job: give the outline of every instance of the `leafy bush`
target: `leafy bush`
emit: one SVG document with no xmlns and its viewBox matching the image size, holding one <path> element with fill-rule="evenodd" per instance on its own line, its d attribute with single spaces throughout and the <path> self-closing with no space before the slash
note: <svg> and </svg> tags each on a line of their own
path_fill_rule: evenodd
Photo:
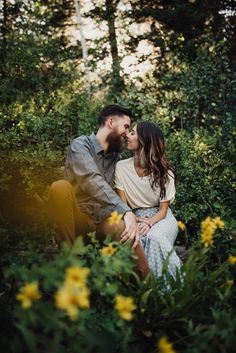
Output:
<svg viewBox="0 0 236 353">
<path fill-rule="evenodd" d="M 109 236 L 105 241 L 103 250 L 93 234 L 90 234 L 91 244 L 84 246 L 80 237 L 72 248 L 65 245 L 60 254 L 50 258 L 31 252 L 12 262 L 4 271 L 6 280 L 3 290 L 3 297 L 7 303 L 8 315 L 11 319 L 11 332 L 14 332 L 14 339 L 10 343 L 10 352 L 78 352 L 122 352 L 129 353 L 153 352 L 158 340 L 166 335 L 177 351 L 189 352 L 191 348 L 197 352 L 197 346 L 203 352 L 206 347 L 213 353 L 217 343 L 221 352 L 233 352 L 234 333 L 230 323 L 225 325 L 222 332 L 221 318 L 234 320 L 235 312 L 232 308 L 235 292 L 234 278 L 235 274 L 235 256 L 231 266 L 226 258 L 216 258 L 218 248 L 214 245 L 207 248 L 202 246 L 199 239 L 189 252 L 188 259 L 175 281 L 164 271 L 162 277 L 155 279 L 151 274 L 142 282 L 134 271 L 135 257 L 129 245 L 123 246 L 115 242 L 110 243 Z M 74 301 L 70 302 L 68 297 L 63 297 L 63 304 L 57 305 L 55 299 L 55 294 L 67 284 L 69 273 L 75 267 L 80 274 L 73 279 L 87 288 L 90 294 L 82 305 L 80 300 L 79 318 L 72 316 L 67 304 L 76 305 Z M 22 295 L 25 283 L 38 283 L 39 287 L 31 291 L 31 295 Z M 115 305 L 117 294 L 130 298 L 128 304 L 119 306 Z M 225 233 L 221 231 L 215 235 L 214 240 L 218 237 L 221 241 Z M 16 293 L 21 293 L 17 301 L 15 299 Z M 30 298 L 30 304 L 23 301 Z M 81 270 L 87 273 L 81 275 Z"/>
<path fill-rule="evenodd" d="M 168 154 L 172 162 L 176 166 L 177 172 L 177 189 L 176 200 L 174 207 L 177 218 L 185 221 L 194 233 L 200 220 L 210 215 L 214 216 L 219 215 L 232 227 L 233 223 L 234 202 L 233 197 L 234 181 L 233 177 L 234 163 L 233 155 L 234 151 L 233 140 L 229 139 L 226 143 L 222 143 L 222 130 L 218 128 L 213 136 L 209 136 L 208 130 L 199 129 L 190 133 L 183 131 L 173 133 L 168 136 L 167 141 Z"/>
</svg>

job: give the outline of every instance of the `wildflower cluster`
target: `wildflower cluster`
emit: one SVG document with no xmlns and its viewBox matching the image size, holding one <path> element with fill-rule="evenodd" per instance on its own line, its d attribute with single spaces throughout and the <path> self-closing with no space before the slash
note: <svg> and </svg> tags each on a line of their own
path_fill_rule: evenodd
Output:
<svg viewBox="0 0 236 353">
<path fill-rule="evenodd" d="M 178 226 L 181 231 L 184 231 L 186 228 L 185 224 L 181 221 L 176 222 L 178 223 Z"/>
<path fill-rule="evenodd" d="M 128 321 L 132 320 L 133 316 L 132 312 L 136 309 L 136 306 L 132 297 L 126 297 L 122 295 L 117 295 L 115 298 L 115 308 L 118 312 L 121 318 Z"/>
<path fill-rule="evenodd" d="M 230 255 L 229 256 L 228 261 L 230 264 L 231 265 L 235 265 L 236 263 L 236 256 Z"/>
<path fill-rule="evenodd" d="M 207 247 L 213 244 L 213 239 L 217 228 L 223 229 L 224 227 L 224 222 L 219 218 L 221 217 L 217 217 L 213 219 L 211 217 L 207 217 L 201 224 L 202 236 L 202 242 L 206 248 Z"/>
<path fill-rule="evenodd" d="M 175 351 L 171 342 L 169 342 L 166 336 L 164 336 L 160 338 L 157 344 L 158 352 L 161 353 L 175 353 Z"/>
<path fill-rule="evenodd" d="M 113 211 L 110 216 L 109 215 L 108 221 L 110 225 L 118 225 L 122 218 L 122 215 L 117 212 L 118 211 Z"/>
<path fill-rule="evenodd" d="M 103 247 L 100 251 L 101 255 L 106 256 L 112 256 L 116 251 L 116 249 L 112 244 L 111 242 L 110 244 L 107 245 L 109 246 Z"/>
<path fill-rule="evenodd" d="M 30 282 L 32 283 L 27 283 L 21 288 L 19 293 L 16 295 L 16 299 L 21 302 L 21 305 L 23 309 L 27 309 L 31 307 L 34 300 L 37 300 L 41 298 L 41 294 L 38 288 L 38 283 L 36 282 Z"/>
<path fill-rule="evenodd" d="M 86 309 L 90 307 L 89 296 L 89 290 L 86 285 L 87 277 L 90 271 L 88 268 L 82 268 L 77 266 L 73 266 L 67 269 L 64 284 L 57 292 L 55 296 L 56 305 L 58 308 L 66 311 L 71 320 L 77 320 L 79 313 L 79 309 Z"/>
</svg>

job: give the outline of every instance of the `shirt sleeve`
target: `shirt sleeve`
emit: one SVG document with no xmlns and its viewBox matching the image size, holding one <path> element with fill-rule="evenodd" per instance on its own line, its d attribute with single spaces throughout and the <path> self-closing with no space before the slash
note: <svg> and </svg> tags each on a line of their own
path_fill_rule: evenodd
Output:
<svg viewBox="0 0 236 353">
<path fill-rule="evenodd" d="M 69 159 L 70 168 L 72 171 L 73 177 L 73 181 L 75 184 L 79 184 L 81 189 L 87 193 L 102 206 L 103 210 L 103 217 L 109 215 L 111 211 L 109 210 L 116 210 L 119 214 L 123 214 L 131 209 L 124 203 L 123 203 L 119 197 L 109 184 L 105 180 L 97 166 L 88 148 L 82 143 L 77 141 L 76 145 L 72 143 L 69 149 L 68 155 L 67 159 Z M 66 178 L 70 180 L 72 176 L 70 172 L 66 170 Z M 104 211 L 107 207 L 107 212 Z"/>
<path fill-rule="evenodd" d="M 173 172 L 169 170 L 168 173 L 169 180 L 168 181 L 166 184 L 166 195 L 163 199 L 163 196 L 160 200 L 160 202 L 170 201 L 170 204 L 174 202 L 176 190 L 175 185 L 175 178 Z"/>
<path fill-rule="evenodd" d="M 122 180 L 122 175 L 119 161 L 116 165 L 115 174 L 114 185 L 114 189 L 116 189 L 124 191 L 124 188 Z"/>
</svg>

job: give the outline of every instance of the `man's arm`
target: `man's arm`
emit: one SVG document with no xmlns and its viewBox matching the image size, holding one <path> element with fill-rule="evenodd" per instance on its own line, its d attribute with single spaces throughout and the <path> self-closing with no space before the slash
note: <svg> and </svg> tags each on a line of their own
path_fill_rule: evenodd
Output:
<svg viewBox="0 0 236 353">
<path fill-rule="evenodd" d="M 86 191 L 93 198 L 99 202 L 104 209 L 108 208 L 107 214 L 105 217 L 109 216 L 110 212 L 114 210 L 123 215 L 125 212 L 130 210 L 129 206 L 123 203 L 119 197 L 112 188 L 106 181 L 102 175 L 95 162 L 88 148 L 80 142 L 78 140 L 75 145 L 72 144 L 69 149 L 68 156 L 68 160 L 70 168 L 73 172 L 73 176 L 75 180 L 76 184 L 79 184 L 82 190 Z"/>
</svg>

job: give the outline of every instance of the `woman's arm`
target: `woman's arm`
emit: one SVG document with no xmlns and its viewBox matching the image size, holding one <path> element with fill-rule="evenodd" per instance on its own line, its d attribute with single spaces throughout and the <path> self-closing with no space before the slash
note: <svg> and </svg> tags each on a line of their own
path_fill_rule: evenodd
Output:
<svg viewBox="0 0 236 353">
<path fill-rule="evenodd" d="M 140 235 L 146 234 L 151 228 L 154 224 L 160 221 L 166 217 L 167 212 L 170 201 L 165 201 L 160 203 L 160 207 L 158 212 L 152 217 L 148 218 L 149 217 L 138 217 L 138 222 L 140 222 L 139 231 L 140 229 Z"/>
<path fill-rule="evenodd" d="M 151 226 L 158 222 L 166 217 L 167 212 L 170 202 L 171 201 L 162 201 L 164 202 L 160 202 L 160 207 L 158 212 L 152 217 L 147 220 L 149 220 L 150 226 Z"/>
<path fill-rule="evenodd" d="M 127 204 L 127 200 L 125 194 L 123 190 L 115 189 L 116 192 L 122 201 Z"/>
</svg>

